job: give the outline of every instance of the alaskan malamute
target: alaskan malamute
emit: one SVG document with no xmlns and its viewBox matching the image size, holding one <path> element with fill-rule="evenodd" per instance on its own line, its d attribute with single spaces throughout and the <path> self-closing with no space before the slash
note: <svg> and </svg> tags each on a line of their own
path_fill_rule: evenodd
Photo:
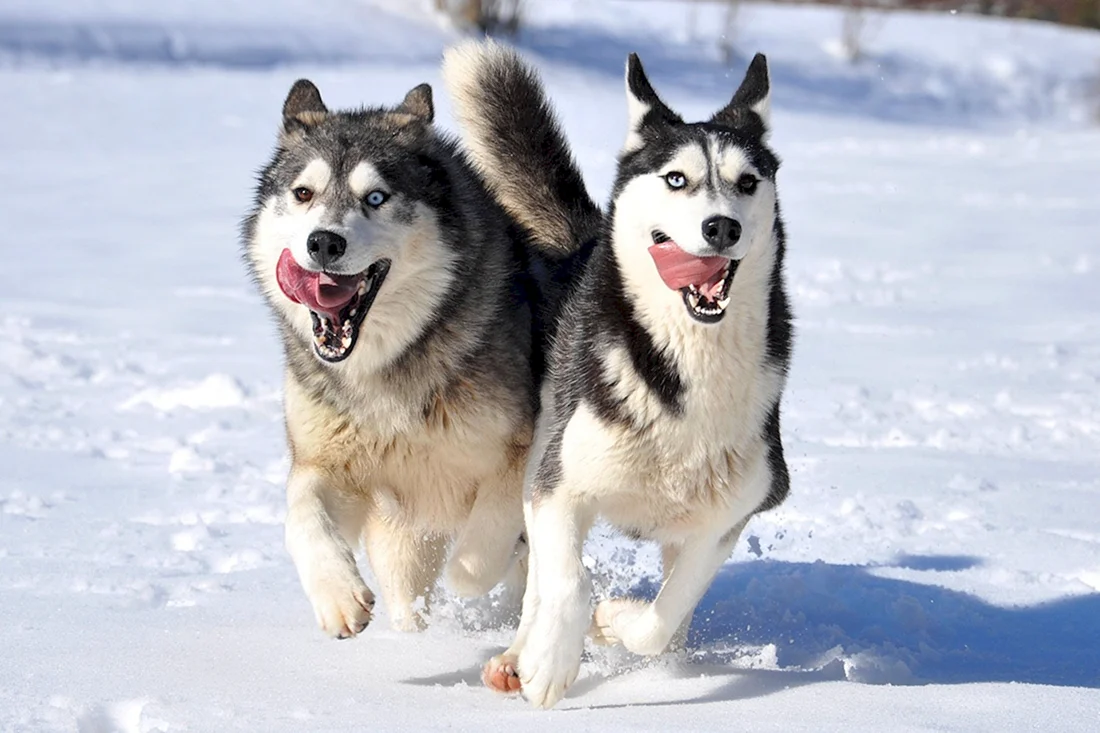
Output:
<svg viewBox="0 0 1100 733">
<path fill-rule="evenodd" d="M 412 630 L 423 626 L 423 604 L 444 566 L 449 587 L 465 597 L 484 594 L 501 580 L 522 552 L 522 478 L 531 439 L 537 395 L 531 379 L 532 323 L 523 239 L 451 141 L 434 130 L 431 87 L 418 85 L 395 107 L 330 112 L 313 83 L 301 79 L 289 90 L 275 154 L 260 175 L 253 208 L 242 226 L 246 260 L 277 321 L 285 351 L 285 421 L 292 462 L 288 483 L 287 544 L 322 630 L 340 639 L 358 634 L 370 620 L 375 599 L 357 569 L 354 551 L 363 545 L 395 629 Z"/>
</svg>

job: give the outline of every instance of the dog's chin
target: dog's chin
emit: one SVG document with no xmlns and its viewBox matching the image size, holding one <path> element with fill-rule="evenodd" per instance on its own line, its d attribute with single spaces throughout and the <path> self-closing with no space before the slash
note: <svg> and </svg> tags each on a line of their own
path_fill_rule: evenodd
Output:
<svg viewBox="0 0 1100 733">
<path fill-rule="evenodd" d="M 327 314 L 309 310 L 312 324 L 312 345 L 314 354 L 322 361 L 330 364 L 342 362 L 351 355 L 357 344 L 362 325 L 375 300 L 380 289 L 390 269 L 391 261 L 386 258 L 375 262 L 362 274 L 356 294 L 340 311 L 337 323 Z"/>
</svg>

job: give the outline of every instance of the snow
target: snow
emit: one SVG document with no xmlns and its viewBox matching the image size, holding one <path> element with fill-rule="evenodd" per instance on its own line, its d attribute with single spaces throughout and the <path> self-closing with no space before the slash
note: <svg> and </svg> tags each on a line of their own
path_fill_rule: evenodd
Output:
<svg viewBox="0 0 1100 733">
<path fill-rule="evenodd" d="M 733 71 L 722 68 L 714 42 L 724 11 L 703 4 L 692 23 L 681 2 L 537 3 L 521 43 L 541 66 L 595 193 L 605 197 L 624 129 L 621 66 L 627 50 L 640 50 L 659 92 L 687 116 L 704 116 L 725 101 L 752 50 L 767 51 L 774 70 L 775 129 L 798 337 L 783 426 L 794 487 L 786 505 L 753 521 L 697 613 L 690 655 L 650 661 L 594 649 L 561 709 L 542 714 L 479 687 L 478 665 L 509 642 L 500 599 L 461 604 L 442 593 L 427 633 L 409 636 L 388 630 L 385 615 L 354 642 L 331 642 L 317 630 L 282 543 L 286 460 L 280 409 L 280 357 L 273 327 L 239 260 L 235 228 L 275 136 L 282 99 L 295 77 L 309 76 L 333 105 L 394 102 L 421 80 L 435 84 L 441 123 L 451 125 L 436 66 L 440 48 L 458 35 L 420 4 L 266 3 L 9 0 L 0 11 L 0 171 L 5 262 L 0 285 L 0 731 L 415 730 L 446 728 L 709 730 L 1096 730 L 1100 725 L 1100 225 L 1100 132 L 1086 126 L 1080 89 L 1100 68 L 1100 34 L 1039 24 L 934 14 L 893 14 L 880 23 L 856 66 L 835 58 L 838 12 L 823 8 L 744 5 Z M 600 530 L 586 548 L 600 592 L 654 592 L 658 552 Z"/>
</svg>

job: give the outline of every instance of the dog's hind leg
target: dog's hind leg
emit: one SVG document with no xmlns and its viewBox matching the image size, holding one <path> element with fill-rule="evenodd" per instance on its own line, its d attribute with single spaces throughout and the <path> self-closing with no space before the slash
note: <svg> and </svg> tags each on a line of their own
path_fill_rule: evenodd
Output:
<svg viewBox="0 0 1100 733">
<path fill-rule="evenodd" d="M 362 631 L 370 621 L 375 600 L 374 596 L 364 583 L 356 565 L 352 548 L 346 538 L 347 528 L 358 523 L 361 506 L 354 498 L 342 496 L 330 488 L 322 473 L 312 468 L 294 465 L 287 483 L 288 509 L 285 527 L 286 544 L 297 568 L 302 585 L 312 605 L 319 625 L 329 635 L 338 638 L 348 638 Z"/>
<path fill-rule="evenodd" d="M 446 549 L 446 539 L 440 535 L 427 533 L 399 519 L 373 511 L 367 518 L 363 533 L 363 541 L 373 572 L 379 583 L 381 593 L 390 617 L 391 626 L 396 630 L 412 632 L 425 629 L 429 597 L 439 575 Z"/>
<path fill-rule="evenodd" d="M 495 477 L 479 489 L 470 513 L 456 542 L 445 570 L 445 577 L 448 587 L 458 595 L 464 597 L 478 597 L 486 594 L 504 578 L 510 568 L 517 560 L 517 541 L 523 530 L 522 488 L 523 464 L 517 461 L 517 465 L 509 467 L 505 476 Z"/>
</svg>

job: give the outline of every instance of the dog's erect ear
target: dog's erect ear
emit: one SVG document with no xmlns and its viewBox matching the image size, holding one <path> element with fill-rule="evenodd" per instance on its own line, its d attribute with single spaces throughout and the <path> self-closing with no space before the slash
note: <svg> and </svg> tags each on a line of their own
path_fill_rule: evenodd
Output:
<svg viewBox="0 0 1100 733">
<path fill-rule="evenodd" d="M 396 111 L 408 114 L 429 124 L 434 120 L 434 109 L 431 86 L 424 82 L 409 91 Z"/>
<path fill-rule="evenodd" d="M 752 60 L 741 84 L 728 104 L 713 116 L 712 121 L 736 126 L 745 122 L 744 110 L 750 110 L 758 115 L 766 133 L 770 128 L 770 82 L 766 57 L 758 52 Z"/>
<path fill-rule="evenodd" d="M 297 118 L 303 115 L 327 115 L 328 110 L 323 102 L 319 91 L 313 83 L 306 79 L 299 79 L 292 87 L 284 103 L 283 110 L 284 118 Z"/>
<path fill-rule="evenodd" d="M 284 134 L 288 135 L 302 131 L 307 127 L 317 124 L 329 113 L 323 102 L 319 91 L 313 83 L 305 79 L 299 79 L 292 87 L 283 105 Z"/>
<path fill-rule="evenodd" d="M 628 58 L 626 69 L 626 84 L 629 132 L 624 147 L 624 153 L 641 147 L 644 141 L 641 131 L 645 126 L 663 123 L 683 122 L 680 118 L 660 100 L 649 81 L 639 58 L 634 52 Z"/>
<path fill-rule="evenodd" d="M 741 84 L 731 100 L 731 104 L 736 104 L 748 107 L 760 116 L 766 127 L 770 127 L 770 81 L 767 60 L 763 54 L 757 53 L 752 60 Z"/>
</svg>

